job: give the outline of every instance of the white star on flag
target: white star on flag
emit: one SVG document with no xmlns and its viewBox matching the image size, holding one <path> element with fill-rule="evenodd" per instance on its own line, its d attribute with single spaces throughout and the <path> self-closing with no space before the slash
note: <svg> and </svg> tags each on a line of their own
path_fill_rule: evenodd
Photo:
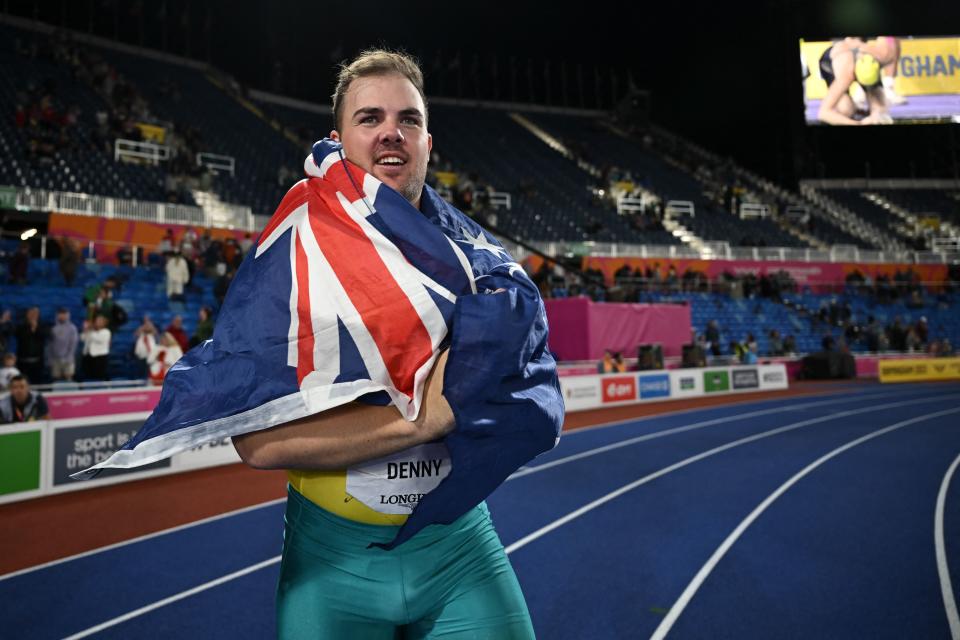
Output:
<svg viewBox="0 0 960 640">
<path fill-rule="evenodd" d="M 476 237 L 472 236 L 466 228 L 462 228 L 462 233 L 466 239 L 457 241 L 463 243 L 470 244 L 474 250 L 485 250 L 500 258 L 508 256 L 507 252 L 502 248 L 488 241 L 481 230 Z"/>
</svg>

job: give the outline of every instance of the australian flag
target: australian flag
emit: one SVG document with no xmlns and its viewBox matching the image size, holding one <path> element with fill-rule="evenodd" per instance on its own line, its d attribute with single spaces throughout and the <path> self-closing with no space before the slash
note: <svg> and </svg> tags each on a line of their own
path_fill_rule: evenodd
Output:
<svg viewBox="0 0 960 640">
<path fill-rule="evenodd" d="M 305 161 L 306 177 L 290 189 L 232 282 L 212 337 L 186 354 L 167 374 L 158 406 L 134 438 L 107 460 L 74 476 L 91 477 L 104 468 L 130 468 L 148 464 L 204 443 L 275 426 L 353 401 L 393 405 L 408 421 L 417 418 L 424 382 L 442 348 L 450 347 L 443 390 L 456 418 L 456 427 L 444 440 L 452 463 L 449 475 L 421 500 L 389 548 L 402 543 L 428 524 L 453 522 L 492 492 L 510 473 L 557 443 L 564 412 L 554 359 L 547 348 L 547 320 L 537 287 L 494 238 L 426 185 L 419 210 L 392 189 L 344 158 L 340 143 L 322 139 Z"/>
</svg>

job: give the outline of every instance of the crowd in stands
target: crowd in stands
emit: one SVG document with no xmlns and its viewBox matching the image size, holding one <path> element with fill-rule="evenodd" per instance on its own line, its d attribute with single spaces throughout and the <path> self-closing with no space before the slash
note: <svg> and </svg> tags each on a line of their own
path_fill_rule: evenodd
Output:
<svg viewBox="0 0 960 640">
<path fill-rule="evenodd" d="M 42 318 L 39 306 L 22 309 L 15 318 L 13 309 L 0 306 L 0 350 L 4 367 L 0 375 L 0 392 L 6 391 L 14 375 L 23 375 L 29 383 L 109 380 L 116 374 L 109 369 L 109 355 L 114 354 L 113 339 L 118 329 L 129 321 L 126 310 L 117 301 L 122 294 L 125 279 L 118 273 L 86 286 L 82 293 L 84 317 L 73 319 L 67 307 L 58 308 L 55 318 Z M 223 239 L 213 238 L 210 232 L 188 228 L 177 241 L 171 228 L 144 264 L 140 263 L 140 269 L 162 269 L 166 276 L 166 289 L 170 309 L 176 310 L 189 294 L 203 293 L 192 283 L 198 270 L 212 280 L 214 297 L 220 306 L 244 256 L 253 247 L 253 238 L 249 233 L 239 241 L 233 237 Z M 187 350 L 212 337 L 216 311 L 213 307 L 205 306 L 199 309 L 195 332 L 189 336 L 184 328 L 182 315 L 175 315 L 162 332 L 146 314 L 134 334 L 133 355 L 140 361 L 143 377 L 154 383 L 161 383 L 166 372 Z M 82 256 L 73 238 L 47 238 L 48 255 L 55 254 L 66 286 L 73 284 Z M 28 270 L 32 250 L 30 242 L 21 242 L 15 252 L 6 259 L 10 284 L 29 285 Z"/>
<path fill-rule="evenodd" d="M 29 84 L 18 92 L 15 118 L 16 124 L 28 141 L 30 157 L 33 161 L 51 163 L 57 153 L 75 148 L 79 137 L 71 135 L 80 117 L 89 121 L 93 137 L 91 150 L 113 156 L 115 140 L 121 139 L 137 142 L 154 142 L 170 147 L 171 157 L 166 165 L 164 189 L 168 203 L 194 204 L 191 189 L 211 190 L 212 175 L 207 168 L 194 162 L 197 152 L 203 150 L 203 136 L 200 130 L 187 124 L 166 121 L 154 114 L 147 97 L 97 50 L 83 46 L 64 31 L 56 31 L 47 38 L 15 39 L 14 48 L 17 55 L 30 61 L 37 60 L 50 62 L 69 72 L 73 79 L 90 90 L 102 99 L 101 107 L 93 113 L 86 113 L 49 78 Z M 168 78 L 156 78 L 158 89 L 163 97 L 176 101 L 182 100 L 179 88 Z M 154 127 L 154 134 L 148 133 L 148 126 Z M 141 160 L 126 158 L 137 163 Z M 162 131 L 161 138 L 154 137 Z"/>
<path fill-rule="evenodd" d="M 769 274 L 735 274 L 726 272 L 712 282 L 704 272 L 689 267 L 681 275 L 674 264 L 670 264 L 665 267 L 658 262 L 646 266 L 633 268 L 625 264 L 614 272 L 612 284 L 608 285 L 604 273 L 598 269 L 570 269 L 544 262 L 538 270 L 531 276 L 545 299 L 586 296 L 597 302 L 644 302 L 646 293 L 698 293 L 714 292 L 726 294 L 734 299 L 749 298 L 756 296 L 780 300 L 782 293 L 796 290 L 797 285 L 789 274 L 782 270 Z"/>
</svg>

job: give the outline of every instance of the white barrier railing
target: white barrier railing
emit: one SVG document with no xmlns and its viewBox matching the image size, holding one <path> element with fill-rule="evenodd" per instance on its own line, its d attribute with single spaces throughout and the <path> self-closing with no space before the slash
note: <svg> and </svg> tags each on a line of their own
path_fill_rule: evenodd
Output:
<svg viewBox="0 0 960 640">
<path fill-rule="evenodd" d="M 931 245 L 932 251 L 944 253 L 956 253 L 960 252 L 960 238 L 954 237 L 947 238 L 943 237 L 937 237 L 932 239 Z"/>
<path fill-rule="evenodd" d="M 510 210 L 512 207 L 512 201 L 511 194 L 507 192 L 499 192 L 495 191 L 490 193 L 489 202 L 493 207 L 498 209 L 503 208 Z"/>
<path fill-rule="evenodd" d="M 617 212 L 620 214 L 638 212 L 642 212 L 644 209 L 644 202 L 642 198 L 626 197 L 622 197 L 617 200 Z"/>
<path fill-rule="evenodd" d="M 695 217 L 695 205 L 690 201 L 669 200 L 665 206 L 665 216 L 670 217 L 673 215 L 688 215 L 691 217 Z"/>
<path fill-rule="evenodd" d="M 143 160 L 155 166 L 160 162 L 169 160 L 171 153 L 170 147 L 149 142 L 144 142 L 125 139 L 115 139 L 114 148 L 114 157 L 115 161 L 130 158 L 130 159 Z"/>
<path fill-rule="evenodd" d="M 560 242 L 531 240 L 528 245 L 545 254 L 554 256 L 565 255 L 582 255 L 604 257 L 675 258 L 702 258 L 737 260 L 775 260 L 805 262 L 835 262 L 941 264 L 949 262 L 952 256 L 939 252 L 904 252 L 864 250 L 851 245 L 840 245 L 835 250 L 780 247 L 730 247 L 723 253 L 715 251 L 711 256 L 702 255 L 701 251 L 685 245 L 649 245 L 594 242 Z"/>
<path fill-rule="evenodd" d="M 756 203 L 741 203 L 739 210 L 740 219 L 759 218 L 767 218 L 770 214 L 770 209 L 769 205 Z"/>
<path fill-rule="evenodd" d="M 95 195 L 34 189 L 28 187 L 17 189 L 17 208 L 23 210 L 35 210 L 68 214 L 104 217 L 110 219 L 124 219 L 163 224 L 178 224 L 249 230 L 254 231 L 254 222 L 250 207 L 231 204 L 221 204 L 215 218 L 201 207 L 186 205 L 113 198 Z"/>
<path fill-rule="evenodd" d="M 196 162 L 197 166 L 203 166 L 209 169 L 214 173 L 218 174 L 222 172 L 226 172 L 235 177 L 236 161 L 234 157 L 206 152 L 201 152 L 196 154 Z"/>
</svg>

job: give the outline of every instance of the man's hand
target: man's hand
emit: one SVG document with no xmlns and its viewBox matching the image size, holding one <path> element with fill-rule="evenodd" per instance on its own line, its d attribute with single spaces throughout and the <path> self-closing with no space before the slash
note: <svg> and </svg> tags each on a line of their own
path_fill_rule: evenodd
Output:
<svg viewBox="0 0 960 640">
<path fill-rule="evenodd" d="M 333 470 L 344 469 L 355 464 L 389 455 L 443 437 L 456 426 L 452 412 L 442 393 L 447 352 L 442 352 L 425 382 L 420 411 L 414 422 L 406 421 L 393 406 L 375 406 L 352 403 L 271 428 L 234 437 L 233 443 L 242 460 L 252 467 L 266 469 L 300 469 Z"/>
</svg>

